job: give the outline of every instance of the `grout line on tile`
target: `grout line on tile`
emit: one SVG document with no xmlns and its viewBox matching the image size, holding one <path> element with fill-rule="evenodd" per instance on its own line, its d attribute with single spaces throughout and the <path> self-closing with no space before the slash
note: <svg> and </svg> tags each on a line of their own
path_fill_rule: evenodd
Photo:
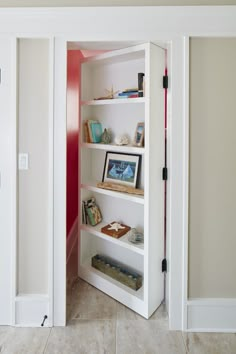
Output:
<svg viewBox="0 0 236 354">
<path fill-rule="evenodd" d="M 183 334 L 185 332 L 181 331 L 181 335 L 184 345 L 186 352 L 187 353 L 189 353 L 187 348 L 187 344 L 186 344 Z"/>
<path fill-rule="evenodd" d="M 117 317 L 116 319 L 116 324 L 115 337 L 115 353 L 117 354 Z"/>
<path fill-rule="evenodd" d="M 118 315 L 117 317 L 118 313 L 118 303 L 116 300 L 116 322 L 115 326 L 116 324 L 115 333 L 115 354 L 117 354 L 117 323 Z"/>
<path fill-rule="evenodd" d="M 51 334 L 52 328 L 50 328 L 50 329 L 47 340 L 46 341 L 45 346 L 43 352 L 43 354 L 47 353 L 46 352 L 46 351 L 48 344 L 49 338 Z"/>
</svg>

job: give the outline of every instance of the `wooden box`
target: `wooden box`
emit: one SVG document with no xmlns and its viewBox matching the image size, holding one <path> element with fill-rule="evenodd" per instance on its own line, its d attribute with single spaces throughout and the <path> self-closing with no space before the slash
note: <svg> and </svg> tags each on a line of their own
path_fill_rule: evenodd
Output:
<svg viewBox="0 0 236 354">
<path fill-rule="evenodd" d="M 142 285 L 142 276 L 130 270 L 125 266 L 119 264 L 107 257 L 99 255 L 95 255 L 92 259 L 92 267 L 93 267 L 105 274 L 125 285 L 132 289 L 137 291 Z"/>
<path fill-rule="evenodd" d="M 110 236 L 115 238 L 119 238 L 124 235 L 131 229 L 130 227 L 126 225 L 120 224 L 122 228 L 123 229 L 118 229 L 118 231 L 117 231 L 114 229 L 110 230 L 108 229 L 112 227 L 110 226 L 116 223 L 114 220 L 113 222 L 101 228 L 101 232 L 106 234 Z"/>
</svg>

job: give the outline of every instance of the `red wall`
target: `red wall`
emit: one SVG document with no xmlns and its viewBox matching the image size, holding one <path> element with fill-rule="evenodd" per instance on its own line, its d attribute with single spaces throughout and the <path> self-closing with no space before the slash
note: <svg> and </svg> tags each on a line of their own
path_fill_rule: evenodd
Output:
<svg viewBox="0 0 236 354">
<path fill-rule="evenodd" d="M 67 125 L 67 238 L 78 215 L 78 153 L 79 111 L 79 82 L 80 78 L 79 65 L 79 60 L 82 56 L 81 52 L 77 50 L 69 50 L 67 56 Z"/>
</svg>

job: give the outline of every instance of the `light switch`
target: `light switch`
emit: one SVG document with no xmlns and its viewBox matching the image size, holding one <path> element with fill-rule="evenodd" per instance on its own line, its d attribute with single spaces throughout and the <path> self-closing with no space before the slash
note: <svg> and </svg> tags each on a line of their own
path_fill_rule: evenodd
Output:
<svg viewBox="0 0 236 354">
<path fill-rule="evenodd" d="M 29 164 L 28 153 L 19 153 L 18 158 L 18 169 L 21 170 L 28 170 L 29 166 Z"/>
</svg>

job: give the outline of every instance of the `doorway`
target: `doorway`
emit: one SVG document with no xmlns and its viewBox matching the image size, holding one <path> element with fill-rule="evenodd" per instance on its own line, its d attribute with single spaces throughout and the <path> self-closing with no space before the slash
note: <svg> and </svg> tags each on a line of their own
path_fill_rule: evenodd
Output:
<svg viewBox="0 0 236 354">
<path fill-rule="evenodd" d="M 119 252 L 120 263 L 125 264 L 129 258 L 130 270 L 135 268 L 140 278 L 149 277 L 144 265 L 147 261 L 144 257 L 149 257 L 157 264 L 156 268 L 161 269 L 161 265 L 164 255 L 164 183 L 160 176 L 164 163 L 165 154 L 164 149 L 165 129 L 164 122 L 165 118 L 164 109 L 165 92 L 162 86 L 162 78 L 166 69 L 166 49 L 154 44 L 141 44 L 136 46 L 132 43 L 82 43 L 69 42 L 67 46 L 67 277 L 68 297 L 78 278 L 78 266 L 80 277 L 117 300 L 148 318 L 164 300 L 164 273 L 160 271 L 158 277 L 159 281 L 153 282 L 146 289 L 135 292 L 129 291 L 127 296 L 123 284 L 119 289 L 114 281 L 110 287 L 106 277 L 97 277 L 96 273 L 88 271 L 84 266 L 85 259 L 99 250 L 113 256 L 116 260 Z M 149 159 L 152 154 L 152 149 L 145 155 L 144 142 L 137 146 L 133 142 L 133 135 L 138 124 L 148 115 L 145 105 L 145 97 L 139 95 L 138 72 L 144 72 L 152 83 L 152 75 L 161 73 L 159 85 L 155 85 L 156 94 L 159 100 L 159 107 L 150 107 L 151 111 L 157 110 L 162 119 L 159 131 L 161 131 L 158 141 L 158 155 L 156 165 L 151 175 L 156 177 L 159 187 L 160 204 L 157 208 L 160 213 L 160 224 L 158 240 L 154 242 L 158 254 L 154 254 L 146 245 L 146 252 L 143 246 L 136 248 L 126 240 L 125 246 L 117 240 L 108 243 L 106 237 L 100 233 L 100 228 L 90 230 L 82 218 L 82 200 L 95 199 L 94 202 L 101 208 L 104 219 L 115 220 L 115 215 L 119 215 L 119 220 L 125 220 L 125 215 L 131 209 L 135 210 L 130 220 L 132 225 L 136 225 L 141 236 L 148 219 L 154 212 L 144 205 L 151 206 L 152 202 L 147 199 L 125 195 L 114 192 L 100 192 L 95 184 L 91 184 L 87 182 L 94 173 L 88 165 L 98 160 L 100 164 L 99 169 L 103 170 L 104 157 L 110 149 L 114 158 L 119 151 L 117 142 L 114 138 L 114 132 L 121 135 L 125 125 L 129 144 L 120 148 L 126 155 L 131 151 L 130 159 L 138 153 L 142 154 L 142 162 L 139 169 L 147 169 Z M 98 118 L 102 117 L 102 125 L 113 133 L 113 143 L 104 147 L 104 141 L 101 145 L 95 144 L 101 142 L 87 140 L 84 124 L 91 120 L 99 124 Z M 97 87 L 101 97 L 97 96 L 97 101 L 87 101 L 89 88 L 88 78 L 92 81 L 89 73 L 93 69 L 99 81 L 106 74 L 112 75 L 112 81 L 105 80 L 105 87 Z M 126 85 L 125 90 L 118 93 L 113 85 L 117 64 L 120 60 L 122 69 L 128 78 L 130 72 L 136 72 L 131 86 Z M 96 69 L 89 67 L 82 73 L 79 66 L 80 60 L 89 62 L 94 60 L 94 56 L 100 54 Z M 153 179 L 143 175 L 139 182 L 139 190 L 148 188 Z M 102 68 L 101 73 L 97 73 L 97 66 L 106 64 L 115 54 L 119 58 L 106 69 Z M 155 139 L 150 130 L 151 123 L 156 124 L 148 121 L 146 128 L 148 138 L 153 142 L 151 148 L 155 149 Z M 122 95 L 129 98 L 129 102 L 122 99 L 122 104 L 116 104 L 116 112 L 112 111 L 112 107 L 115 100 L 110 104 L 109 100 L 118 98 L 120 103 Z M 130 119 L 122 122 L 122 107 L 124 102 Z M 154 58 L 150 60 L 150 69 L 145 58 L 145 54 L 148 49 Z M 111 113 L 120 122 L 117 126 L 111 123 Z M 159 300 L 149 299 L 151 287 Z M 94 87 L 98 84 L 93 80 L 92 87 L 92 99 L 96 98 Z M 148 95 L 152 95 L 151 89 L 147 80 L 147 89 Z M 112 206 L 107 213 L 106 207 L 112 200 Z M 86 86 L 85 93 L 80 91 L 81 85 Z M 131 70 L 128 66 L 133 59 L 132 65 L 136 68 Z M 149 142 L 146 138 L 147 151 L 149 151 Z M 78 228 L 81 234 L 77 243 Z M 82 284 L 82 288 L 92 285 Z M 149 306 L 144 302 L 150 300 Z M 153 69 L 158 70 L 151 74 Z M 136 249 L 132 254 L 131 249 Z M 116 54 L 112 50 L 117 49 Z M 159 241 L 161 247 L 157 246 Z"/>
</svg>

